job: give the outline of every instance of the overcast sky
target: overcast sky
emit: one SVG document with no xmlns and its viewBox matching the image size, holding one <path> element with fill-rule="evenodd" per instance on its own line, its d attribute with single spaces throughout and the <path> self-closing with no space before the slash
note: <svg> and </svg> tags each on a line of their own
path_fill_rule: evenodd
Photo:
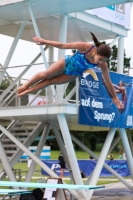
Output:
<svg viewBox="0 0 133 200">
<path fill-rule="evenodd" d="M 9 66 L 15 66 L 19 65 L 28 64 L 33 60 L 40 51 L 40 49 L 38 46 L 31 42 L 28 42 L 20 40 L 17 46 L 10 63 Z M 125 38 L 125 45 L 124 43 L 125 48 L 125 52 L 127 57 L 131 57 L 131 66 L 133 69 L 133 7 L 132 5 L 131 13 L 130 30 L 128 33 L 128 37 Z M 0 52 L 0 63 L 3 65 L 8 54 L 10 48 L 12 44 L 14 38 L 8 37 L 9 36 L 0 35 L 0 47 L 1 45 Z M 32 67 L 24 77 L 26 78 L 30 78 L 32 76 L 37 72 L 38 72 L 38 67 L 39 67 L 39 71 L 44 70 L 44 66 L 39 65 L 39 66 L 36 66 Z M 8 74 L 9 72 L 11 76 L 18 76 L 20 73 L 24 68 L 15 68 L 15 71 L 14 69 L 8 70 Z M 40 58 L 38 62 L 43 62 L 42 58 Z M 130 75 L 132 75 L 133 77 L 133 70 L 131 70 Z M 70 54 L 70 50 L 65 52 L 67 53 L 65 54 Z M 56 55 L 55 60 L 57 59 L 57 54 L 54 55 Z M 47 54 L 46 55 L 47 57 Z"/>
</svg>

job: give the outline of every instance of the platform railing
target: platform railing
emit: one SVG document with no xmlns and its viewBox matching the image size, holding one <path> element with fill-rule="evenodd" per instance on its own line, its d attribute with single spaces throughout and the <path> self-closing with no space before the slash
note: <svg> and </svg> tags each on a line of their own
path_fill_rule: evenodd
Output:
<svg viewBox="0 0 133 200">
<path fill-rule="evenodd" d="M 25 82 L 29 80 L 21 77 L 28 71 L 26 69 L 26 71 L 24 70 L 21 74 L 20 72 L 19 78 L 17 77 L 13 77 L 9 76 L 8 71 L 7 69 L 7 74 L 5 74 L 4 79 L 6 80 L 10 80 L 11 84 L 2 92 L 1 91 L 0 99 L 0 103 L 1 107 L 6 107 L 6 108 L 10 107 L 25 106 L 30 106 L 34 104 L 32 103 L 36 101 L 40 98 L 44 99 L 44 102 L 42 99 L 42 102 L 38 105 L 44 105 L 44 106 L 48 104 L 57 104 L 58 102 L 58 100 L 53 97 L 48 95 L 48 93 L 50 90 L 51 89 L 47 88 L 34 92 L 35 96 L 31 99 L 33 100 L 28 100 L 28 98 L 27 97 L 23 97 L 21 98 L 17 96 L 17 89 Z M 59 92 L 58 91 L 58 96 L 63 95 L 63 99 L 62 99 L 61 103 L 69 103 L 76 104 L 78 107 L 79 103 L 79 91 L 78 93 L 79 84 L 78 77 L 75 81 L 75 86 L 70 90 L 68 94 L 66 93 L 69 83 L 63 85 L 64 89 L 63 90 L 64 94 L 59 94 Z M 27 68 L 31 66 L 41 65 L 44 63 L 38 63 L 36 64 L 31 64 L 27 65 L 15 66 L 9 67 L 12 69 L 19 67 L 23 67 L 25 66 Z M 73 100 L 72 98 L 75 94 L 75 98 Z M 49 66 L 51 63 L 53 62 L 49 62 Z M 52 102 L 51 100 L 50 98 L 52 98 Z M 25 71 L 25 73 L 23 72 Z M 42 94 L 43 92 L 43 96 Z"/>
</svg>

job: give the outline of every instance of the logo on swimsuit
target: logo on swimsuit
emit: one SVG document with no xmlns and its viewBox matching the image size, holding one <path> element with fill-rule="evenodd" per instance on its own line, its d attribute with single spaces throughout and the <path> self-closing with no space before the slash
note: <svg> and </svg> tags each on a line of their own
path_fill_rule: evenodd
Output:
<svg viewBox="0 0 133 200">
<path fill-rule="evenodd" d="M 98 81 L 98 78 L 95 72 L 94 71 L 89 69 L 90 70 L 86 70 L 83 74 L 84 79 L 85 78 L 89 75 L 90 75 L 95 79 L 93 80 Z"/>
</svg>

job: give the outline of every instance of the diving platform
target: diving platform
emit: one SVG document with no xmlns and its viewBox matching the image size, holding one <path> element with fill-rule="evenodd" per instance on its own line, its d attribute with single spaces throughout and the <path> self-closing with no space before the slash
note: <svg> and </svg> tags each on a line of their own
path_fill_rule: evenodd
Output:
<svg viewBox="0 0 133 200">
<path fill-rule="evenodd" d="M 120 135 L 114 139 L 116 128 L 92 127 L 78 124 L 79 88 L 79 82 L 77 78 L 72 88 L 67 91 L 69 84 L 50 86 L 45 90 L 45 96 L 49 103 L 42 105 L 33 106 L 29 103 L 23 106 L 21 99 L 17 95 L 17 89 L 21 84 L 22 78 L 26 73 L 38 60 L 42 55 L 44 70 L 46 70 L 54 60 L 54 48 L 47 46 L 39 46 L 40 53 L 28 64 L 25 64 L 25 69 L 17 76 L 12 79 L 9 74 L 10 62 L 20 39 L 30 42 L 35 35 L 50 40 L 54 40 L 62 42 L 73 42 L 77 41 L 92 42 L 90 31 L 95 33 L 99 40 L 103 40 L 112 39 L 111 47 L 118 41 L 118 60 L 117 71 L 123 74 L 124 39 L 128 34 L 128 28 L 87 13 L 86 10 L 107 6 L 133 2 L 133 0 L 111 0 L 105 1 L 91 0 L 48 0 L 0 0 L 0 34 L 6 35 L 14 38 L 11 46 L 4 63 L 0 69 L 0 85 L 3 80 L 9 79 L 11 84 L 0 94 L 0 119 L 7 120 L 11 122 L 5 127 L 0 123 L 0 157 L 2 164 L 2 168 L 0 172 L 0 178 L 2 181 L 6 174 L 11 182 L 17 182 L 12 169 L 24 152 L 30 157 L 33 161 L 26 175 L 25 182 L 30 182 L 34 173 L 37 164 L 53 178 L 59 178 L 56 173 L 41 161 L 39 157 L 46 142 L 47 137 L 52 130 L 61 151 L 67 164 L 68 168 L 72 170 L 73 180 L 75 185 L 84 185 L 77 162 L 73 143 L 75 143 L 81 148 L 97 160 L 97 164 L 93 173 L 87 180 L 85 184 L 96 186 L 101 170 L 103 166 L 115 176 L 133 192 L 133 187 L 121 176 L 117 173 L 111 167 L 104 163 L 108 152 L 112 150 L 121 138 L 123 144 L 131 174 L 131 178 L 133 179 L 132 157 L 133 153 L 131 133 L 130 132 L 127 139 L 126 129 L 119 129 Z M 99 158 L 81 141 L 71 134 L 71 130 L 84 131 L 89 135 L 89 131 L 107 131 L 107 137 L 103 146 Z M 88 190 L 76 191 L 70 188 L 70 193 L 77 199 L 81 199 L 81 193 L 84 200 L 91 199 L 94 190 Z M 35 155 L 28 148 L 35 140 L 38 135 L 41 135 Z M 65 56 L 65 51 L 59 50 L 57 60 Z M 69 103 L 75 94 L 75 103 Z M 38 98 L 41 91 L 37 91 L 35 98 Z M 47 59 L 45 54 L 48 49 L 48 54 Z M 34 49 L 29 52 L 30 55 Z"/>
<path fill-rule="evenodd" d="M 32 121 L 50 123 L 58 123 L 57 115 L 60 114 L 64 114 L 69 128 L 69 130 L 74 130 L 81 131 L 79 130 L 90 131 L 107 131 L 110 129 L 107 127 L 94 127 L 78 124 L 78 105 L 74 104 L 67 103 L 65 104 L 51 104 L 35 106 L 26 106 L 8 107 L 10 108 L 2 107 L 0 110 L 0 119 L 5 119 L 9 120 L 12 118 L 15 120 L 28 121 Z"/>
</svg>

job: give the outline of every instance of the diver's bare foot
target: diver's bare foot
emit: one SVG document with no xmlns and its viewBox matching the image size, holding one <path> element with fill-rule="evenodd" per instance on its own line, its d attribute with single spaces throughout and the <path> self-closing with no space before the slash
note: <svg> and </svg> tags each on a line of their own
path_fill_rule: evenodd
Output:
<svg viewBox="0 0 133 200">
<path fill-rule="evenodd" d="M 28 86 L 27 88 L 26 83 L 24 84 L 18 88 L 17 93 L 18 91 L 18 95 L 19 94 L 28 89 Z"/>
<path fill-rule="evenodd" d="M 30 89 L 28 89 L 20 93 L 19 92 L 17 96 L 20 97 L 24 96 L 30 92 Z"/>
</svg>

